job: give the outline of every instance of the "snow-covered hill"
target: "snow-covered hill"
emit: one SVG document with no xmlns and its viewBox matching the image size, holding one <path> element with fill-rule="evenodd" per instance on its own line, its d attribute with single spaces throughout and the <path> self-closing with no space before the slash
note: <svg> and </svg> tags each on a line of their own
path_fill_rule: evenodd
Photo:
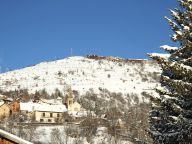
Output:
<svg viewBox="0 0 192 144">
<path fill-rule="evenodd" d="M 60 60 L 49 62 L 43 62 L 34 66 L 29 67 L 0 74 L 0 88 L 7 91 L 11 90 L 20 89 L 28 89 L 30 93 L 34 93 L 37 90 L 41 90 L 45 88 L 48 93 L 53 93 L 56 88 L 63 92 L 66 92 L 66 87 L 71 86 L 73 90 L 78 91 L 80 95 L 84 94 L 91 89 L 96 93 L 100 93 L 102 89 L 106 89 L 111 92 L 119 93 L 119 92 L 125 95 L 132 93 L 138 94 L 139 98 L 142 97 L 141 93 L 146 90 L 152 89 L 158 85 L 158 76 L 160 72 L 158 65 L 151 62 L 147 60 L 125 60 L 116 58 L 108 57 L 87 57 L 73 56 L 75 57 L 70 57 Z"/>
</svg>

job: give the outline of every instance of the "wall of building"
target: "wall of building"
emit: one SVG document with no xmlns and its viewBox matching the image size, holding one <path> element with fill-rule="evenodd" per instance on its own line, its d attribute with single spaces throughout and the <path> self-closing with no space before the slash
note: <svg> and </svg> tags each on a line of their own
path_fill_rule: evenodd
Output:
<svg viewBox="0 0 192 144">
<path fill-rule="evenodd" d="M 0 106 L 0 117 L 8 117 L 10 114 L 10 109 L 8 105 L 6 104 L 4 104 Z"/>
<path fill-rule="evenodd" d="M 35 121 L 45 123 L 52 123 L 56 122 L 62 118 L 62 113 L 50 112 L 45 112 L 35 111 Z"/>
<path fill-rule="evenodd" d="M 19 101 L 16 101 L 12 103 L 11 102 L 10 107 L 12 112 L 14 113 L 19 112 L 20 108 L 20 106 Z"/>
<path fill-rule="evenodd" d="M 81 111 L 81 106 L 78 102 L 74 102 L 74 103 L 68 106 L 68 111 L 71 111 L 74 112 L 72 111 L 77 112 Z"/>
</svg>

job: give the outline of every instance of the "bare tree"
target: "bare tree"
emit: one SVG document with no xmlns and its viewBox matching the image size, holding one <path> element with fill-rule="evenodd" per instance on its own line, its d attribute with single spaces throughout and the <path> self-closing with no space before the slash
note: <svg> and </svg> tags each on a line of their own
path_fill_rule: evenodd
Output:
<svg viewBox="0 0 192 144">
<path fill-rule="evenodd" d="M 58 144 L 62 144 L 61 134 L 58 128 L 54 128 L 53 130 L 52 128 L 51 135 L 51 143 Z"/>
</svg>

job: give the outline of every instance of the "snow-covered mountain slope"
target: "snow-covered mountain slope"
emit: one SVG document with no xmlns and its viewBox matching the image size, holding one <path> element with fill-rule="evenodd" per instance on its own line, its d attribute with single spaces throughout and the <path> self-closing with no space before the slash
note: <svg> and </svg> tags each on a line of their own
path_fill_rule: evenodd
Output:
<svg viewBox="0 0 192 144">
<path fill-rule="evenodd" d="M 80 95 L 84 94 L 91 89 L 96 93 L 100 93 L 101 89 L 105 88 L 106 89 L 111 92 L 120 92 L 124 95 L 135 93 L 141 96 L 141 93 L 146 90 L 152 89 L 158 85 L 158 75 L 160 74 L 160 70 L 157 64 L 152 63 L 151 61 L 145 60 L 124 60 L 115 58 L 107 57 L 103 57 L 97 58 L 74 56 L 75 57 L 70 57 L 60 60 L 49 62 L 43 62 L 34 66 L 29 67 L 0 74 L 0 88 L 7 91 L 11 90 L 20 89 L 28 89 L 30 93 L 34 93 L 37 90 L 41 90 L 45 88 L 48 93 L 53 93 L 56 88 L 65 93 L 66 87 L 71 86 L 73 91 L 74 90 L 78 91 Z"/>
</svg>

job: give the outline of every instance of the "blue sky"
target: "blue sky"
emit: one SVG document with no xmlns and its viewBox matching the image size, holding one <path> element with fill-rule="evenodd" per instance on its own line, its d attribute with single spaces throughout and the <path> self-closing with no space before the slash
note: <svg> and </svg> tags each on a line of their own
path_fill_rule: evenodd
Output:
<svg viewBox="0 0 192 144">
<path fill-rule="evenodd" d="M 5 71 L 7 69 L 16 69 L 32 65 L 43 61 L 47 61 L 64 58 L 70 55 L 70 48 L 73 48 L 73 55 L 80 55 L 84 56 L 88 54 L 95 54 L 105 56 L 114 56 L 126 58 L 147 58 L 146 53 L 155 52 L 160 52 L 159 47 L 160 45 L 169 44 L 174 46 L 175 44 L 171 42 L 170 37 L 171 31 L 167 22 L 163 17 L 165 16 L 169 16 L 169 9 L 177 7 L 177 3 L 176 0 L 143 0 L 139 1 L 131 0 L 0 0 L 0 61 L 1 71 Z"/>
</svg>

